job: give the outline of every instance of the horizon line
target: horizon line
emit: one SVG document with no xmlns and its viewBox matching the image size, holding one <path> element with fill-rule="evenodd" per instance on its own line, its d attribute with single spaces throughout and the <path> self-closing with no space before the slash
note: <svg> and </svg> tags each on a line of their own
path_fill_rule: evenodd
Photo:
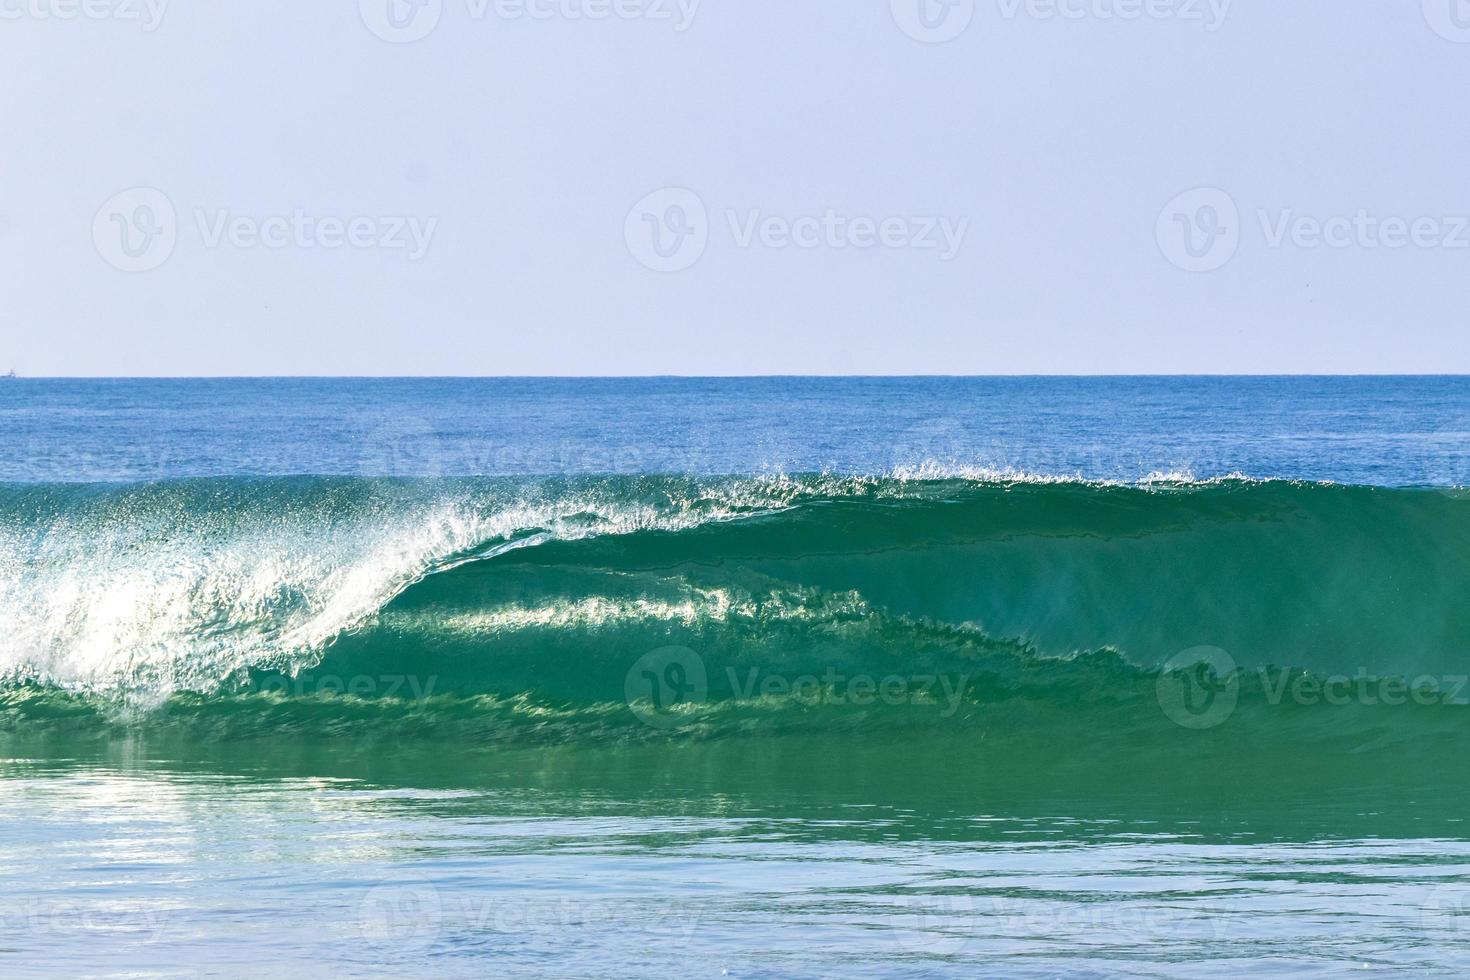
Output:
<svg viewBox="0 0 1470 980">
<path fill-rule="evenodd" d="M 390 374 L 136 375 L 0 375 L 0 380 L 23 381 L 269 381 L 273 380 L 318 381 L 621 381 L 656 380 L 725 381 L 758 380 L 986 380 L 1009 379 L 1306 379 L 1349 378 L 1372 379 L 1405 378 L 1470 378 L 1470 372 L 1363 372 L 1297 373 L 1209 372 L 1067 373 L 1018 372 L 990 374 L 943 373 L 891 374 L 802 374 L 798 373 L 714 375 L 698 374 L 597 375 L 591 374 L 544 375 L 538 374 L 484 375 Z"/>
</svg>

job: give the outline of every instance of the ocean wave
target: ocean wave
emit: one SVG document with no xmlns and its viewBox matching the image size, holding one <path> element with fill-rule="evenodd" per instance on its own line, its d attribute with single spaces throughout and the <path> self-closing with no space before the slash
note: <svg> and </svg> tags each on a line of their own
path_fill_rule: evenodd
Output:
<svg viewBox="0 0 1470 980">
<path fill-rule="evenodd" d="M 8 628 L 0 647 L 0 678 L 32 680 L 83 691 L 113 691 L 137 699 L 161 698 L 176 690 L 212 691 L 247 668 L 269 664 L 287 669 L 308 663 L 333 639 L 356 628 L 411 583 L 457 564 L 550 539 L 685 528 L 784 506 L 792 490 L 781 482 L 738 481 L 710 488 L 692 480 L 628 481 L 620 485 L 587 481 L 415 481 L 303 479 L 289 480 L 204 480 L 132 485 L 11 485 L 0 488 L 0 614 Z"/>
<path fill-rule="evenodd" d="M 1460 600 L 1470 586 L 1470 497 L 1458 490 L 1400 490 L 1167 474 L 1133 485 L 1011 473 L 932 471 L 875 476 L 806 475 L 716 479 L 661 477 L 522 480 L 205 480 L 123 486 L 0 486 L 0 676 L 5 677 L 0 712 L 13 726 L 98 713 L 150 726 L 185 717 L 335 727 L 386 719 L 400 726 L 546 737 L 589 729 L 648 735 L 627 701 L 629 670 L 655 649 L 693 650 L 707 679 L 705 696 L 687 721 L 706 733 L 798 724 L 887 726 L 931 723 L 936 702 L 918 698 L 859 712 L 803 703 L 781 688 L 805 677 L 967 681 L 947 719 L 996 720 L 1017 705 L 1150 704 L 1157 671 L 1182 649 L 1221 648 L 1250 677 L 1269 667 L 1320 676 L 1363 674 L 1451 679 L 1470 666 L 1470 617 Z"/>
</svg>

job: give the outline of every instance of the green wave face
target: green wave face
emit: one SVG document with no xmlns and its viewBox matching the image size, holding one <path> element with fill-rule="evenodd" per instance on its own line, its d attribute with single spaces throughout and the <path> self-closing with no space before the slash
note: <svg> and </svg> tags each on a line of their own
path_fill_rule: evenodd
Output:
<svg viewBox="0 0 1470 980">
<path fill-rule="evenodd" d="M 614 744 L 797 735 L 897 746 L 954 738 L 987 751 L 1133 759 L 1226 743 L 1239 763 L 1291 743 L 1388 752 L 1412 743 L 1420 759 L 1458 753 L 1470 638 L 1470 501 L 1464 493 L 1238 481 L 1119 486 L 1041 480 L 805 478 L 751 479 L 634 478 L 573 481 L 207 481 L 127 487 L 8 487 L 0 497 L 0 607 L 13 627 L 0 643 L 0 726 L 12 734 L 150 732 L 189 738 L 376 736 L 467 744 Z"/>
</svg>

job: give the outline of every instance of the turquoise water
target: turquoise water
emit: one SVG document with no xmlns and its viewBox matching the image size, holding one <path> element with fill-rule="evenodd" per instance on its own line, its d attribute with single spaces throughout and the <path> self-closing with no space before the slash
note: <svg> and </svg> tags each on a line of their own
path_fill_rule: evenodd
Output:
<svg viewBox="0 0 1470 980">
<path fill-rule="evenodd" d="M 1453 378 L 1357 379 L 859 379 L 835 380 L 0 382 L 0 976 L 357 975 L 1022 976 L 1463 973 L 1470 948 L 1470 830 L 1466 829 L 1470 616 L 1470 381 Z"/>
<path fill-rule="evenodd" d="M 1070 789 L 1010 772 L 992 786 L 962 739 L 931 746 L 946 756 L 799 739 L 776 748 L 730 742 L 681 748 L 516 750 L 437 759 L 386 751 L 353 765 L 305 747 L 290 761 L 224 755 L 189 767 L 116 747 L 94 761 L 6 763 L 2 775 L 8 976 L 34 973 L 171 975 L 198 970 L 288 976 L 307 974 L 819 976 L 849 975 L 1203 975 L 1463 972 L 1467 962 L 1465 825 L 1419 819 L 1406 784 L 1376 777 L 1349 793 L 1278 773 L 1221 786 L 1199 772 L 1164 790 L 1178 769 L 1109 786 L 1089 779 Z M 1377 811 L 1362 808 L 1368 793 L 1383 794 Z"/>
</svg>

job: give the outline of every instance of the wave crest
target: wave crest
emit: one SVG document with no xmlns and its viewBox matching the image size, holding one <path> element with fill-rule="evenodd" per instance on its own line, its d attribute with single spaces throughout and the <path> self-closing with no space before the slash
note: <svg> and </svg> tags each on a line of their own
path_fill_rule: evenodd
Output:
<svg viewBox="0 0 1470 980">
<path fill-rule="evenodd" d="M 1470 661 L 1470 618 L 1460 600 L 1470 587 L 1470 500 L 1463 492 L 1372 489 L 1230 478 L 1195 482 L 1171 473 L 1141 484 L 1102 484 L 1052 476 L 927 471 L 876 476 L 809 475 L 738 478 L 636 477 L 570 480 L 210 480 L 126 486 L 0 486 L 0 679 L 150 706 L 187 692 L 206 695 L 237 690 L 266 673 L 292 677 L 317 669 L 440 677 L 445 694 L 601 705 L 619 699 L 627 666 L 650 649 L 674 643 L 700 650 L 715 665 L 777 664 L 792 671 L 831 665 L 874 672 L 925 663 L 958 672 L 983 666 L 999 649 L 1024 649 L 1054 662 L 1109 649 L 1142 670 L 1199 644 L 1226 648 L 1242 665 L 1279 664 L 1315 671 L 1446 672 Z"/>
</svg>

